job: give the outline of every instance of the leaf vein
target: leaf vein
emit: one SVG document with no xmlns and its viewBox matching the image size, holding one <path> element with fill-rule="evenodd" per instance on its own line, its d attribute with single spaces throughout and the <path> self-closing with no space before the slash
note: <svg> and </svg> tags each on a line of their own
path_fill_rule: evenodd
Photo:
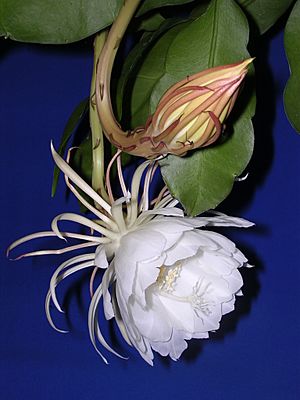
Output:
<svg viewBox="0 0 300 400">
<path fill-rule="evenodd" d="M 212 28 L 212 36 L 210 46 L 209 57 L 208 64 L 208 68 L 210 68 L 214 66 L 215 60 L 215 54 L 217 45 L 218 25 L 216 22 L 217 16 L 217 7 L 218 1 L 216 0 L 214 3 L 213 13 Z"/>
</svg>

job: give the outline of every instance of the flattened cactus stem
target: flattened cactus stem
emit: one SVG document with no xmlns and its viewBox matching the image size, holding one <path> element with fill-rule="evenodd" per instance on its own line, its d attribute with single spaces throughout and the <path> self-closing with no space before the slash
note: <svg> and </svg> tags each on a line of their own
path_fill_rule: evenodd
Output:
<svg viewBox="0 0 300 400">
<path fill-rule="evenodd" d="M 116 19 L 109 32 L 107 39 L 101 52 L 96 70 L 96 101 L 97 109 L 103 130 L 110 140 L 118 147 L 126 146 L 128 142 L 126 134 L 120 127 L 115 118 L 112 107 L 110 92 L 110 86 L 111 74 L 115 57 L 121 41 L 129 23 L 133 16 L 141 0 L 124 0 L 123 4 Z M 117 146 L 119 142 L 121 146 Z"/>
<path fill-rule="evenodd" d="M 103 133 L 100 121 L 98 116 L 95 98 L 96 72 L 99 56 L 104 45 L 107 36 L 107 32 L 103 31 L 95 37 L 94 44 L 94 60 L 93 73 L 91 82 L 91 86 L 89 104 L 89 109 L 90 125 L 92 136 L 92 157 L 93 161 L 92 170 L 92 186 L 94 190 L 102 196 L 104 200 L 108 200 L 108 196 L 105 188 L 104 179 L 105 175 L 104 170 L 104 152 Z"/>
</svg>

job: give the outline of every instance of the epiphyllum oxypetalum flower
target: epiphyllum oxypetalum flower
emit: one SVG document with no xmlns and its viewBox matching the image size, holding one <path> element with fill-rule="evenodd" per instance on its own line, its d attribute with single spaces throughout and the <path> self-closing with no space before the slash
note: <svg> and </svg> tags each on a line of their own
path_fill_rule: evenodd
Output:
<svg viewBox="0 0 300 400">
<path fill-rule="evenodd" d="M 231 111 L 236 100 L 240 86 L 247 72 L 247 67 L 253 60 L 249 59 L 242 62 L 208 69 L 188 77 L 174 85 L 164 94 L 159 103 L 155 112 L 146 125 L 146 131 L 145 135 L 149 136 L 153 142 L 162 148 L 166 146 L 170 153 L 178 155 L 183 155 L 189 150 L 210 145 L 218 139 L 222 130 L 222 124 Z"/>
<path fill-rule="evenodd" d="M 17 258 L 35 255 L 56 254 L 89 247 L 96 248 L 92 252 L 75 256 L 59 266 L 52 276 L 45 304 L 47 318 L 52 327 L 61 332 L 66 332 L 56 327 L 50 314 L 50 305 L 51 299 L 59 311 L 62 311 L 56 296 L 56 286 L 66 277 L 80 270 L 92 267 L 91 290 L 92 297 L 88 315 L 88 323 L 91 340 L 95 348 L 105 362 L 107 362 L 97 346 L 97 339 L 106 349 L 119 356 L 106 342 L 101 332 L 98 319 L 98 309 L 102 297 L 106 319 L 115 318 L 125 340 L 136 348 L 144 359 L 151 365 L 153 358 L 152 349 L 176 361 L 187 346 L 186 340 L 193 338 L 207 338 L 209 332 L 218 329 L 221 317 L 234 309 L 235 295 L 241 294 L 242 278 L 237 269 L 248 263 L 246 259 L 230 240 L 215 232 L 197 229 L 206 226 L 225 226 L 248 227 L 253 224 L 243 219 L 236 218 L 217 213 L 213 217 L 185 218 L 183 211 L 175 206 L 178 202 L 164 189 L 154 201 L 149 201 L 149 186 L 157 166 L 156 162 L 145 162 L 138 167 L 134 175 L 129 193 L 125 185 L 122 174 L 119 153 L 114 157 L 117 161 L 119 179 L 124 196 L 115 201 L 111 190 L 109 176 L 112 160 L 108 168 L 106 181 L 109 194 L 110 202 L 105 202 L 90 186 L 85 183 L 55 151 L 52 146 L 52 152 L 55 162 L 65 175 L 66 184 L 81 202 L 95 215 L 96 219 L 89 219 L 83 216 L 71 213 L 59 214 L 52 222 L 50 231 L 35 233 L 18 240 L 9 247 L 8 252 L 28 240 L 49 236 L 57 236 L 62 239 L 71 238 L 81 240 L 83 243 L 56 250 L 44 250 L 28 253 Z M 61 231 L 58 225 L 60 221 L 72 221 L 89 228 L 92 233 L 87 235 Z M 94 274 L 99 268 L 104 270 L 102 281 L 94 292 L 93 288 Z M 91 205 L 81 196 L 76 187 L 86 193 L 95 203 L 95 207 Z M 141 179 L 145 172 L 145 180 L 141 198 L 139 198 Z"/>
<path fill-rule="evenodd" d="M 153 115 L 149 117 L 145 125 L 125 134 L 119 127 L 110 112 L 111 108 L 105 103 L 110 100 L 105 95 L 105 87 L 99 83 L 101 90 L 97 92 L 97 101 L 99 117 L 105 133 L 109 140 L 117 147 L 122 150 L 135 155 L 151 158 L 166 154 L 184 155 L 187 151 L 210 145 L 218 139 L 222 131 L 222 125 L 234 106 L 241 84 L 247 72 L 247 68 L 253 59 L 248 59 L 243 62 L 211 68 L 185 78 L 168 89 L 162 97 Z"/>
</svg>

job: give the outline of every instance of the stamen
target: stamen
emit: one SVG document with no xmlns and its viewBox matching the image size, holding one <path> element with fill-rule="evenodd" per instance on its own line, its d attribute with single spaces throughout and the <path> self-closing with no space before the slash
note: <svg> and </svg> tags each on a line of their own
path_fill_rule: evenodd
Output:
<svg viewBox="0 0 300 400">
<path fill-rule="evenodd" d="M 161 266 L 159 269 L 159 273 L 156 282 L 159 288 L 159 290 L 168 293 L 172 293 L 174 290 L 174 284 L 175 286 L 177 280 L 180 276 L 182 269 L 182 264 L 179 262 L 172 267 Z"/>
</svg>

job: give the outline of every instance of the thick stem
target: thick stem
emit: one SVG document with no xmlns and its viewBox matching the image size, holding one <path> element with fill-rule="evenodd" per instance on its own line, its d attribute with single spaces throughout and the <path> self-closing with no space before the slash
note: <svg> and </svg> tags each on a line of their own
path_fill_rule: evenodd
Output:
<svg viewBox="0 0 300 400">
<path fill-rule="evenodd" d="M 115 118 L 112 107 L 110 93 L 110 86 L 111 74 L 116 54 L 123 36 L 129 23 L 133 16 L 141 0 L 124 0 L 124 2 L 117 17 L 110 30 L 106 41 L 100 56 L 97 67 L 96 82 L 96 103 L 99 116 L 104 132 L 109 138 L 117 141 L 117 138 L 126 138 L 126 134 L 120 127 Z"/>
<path fill-rule="evenodd" d="M 103 47 L 107 36 L 107 32 L 103 31 L 95 37 L 94 46 L 94 64 L 91 85 L 89 108 L 90 124 L 92 136 L 92 156 L 93 160 L 92 173 L 92 186 L 94 190 L 104 198 L 104 200 L 108 201 L 108 197 L 107 193 L 105 189 L 104 178 L 104 151 L 103 134 L 97 111 L 95 98 L 96 72 L 98 60 Z"/>
</svg>

